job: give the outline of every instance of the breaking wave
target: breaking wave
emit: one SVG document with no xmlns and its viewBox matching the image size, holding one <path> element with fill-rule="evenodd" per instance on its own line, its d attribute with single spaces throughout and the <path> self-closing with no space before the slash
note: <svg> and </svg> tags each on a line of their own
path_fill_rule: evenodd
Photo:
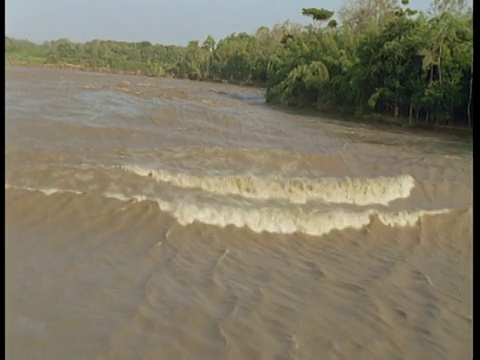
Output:
<svg viewBox="0 0 480 360">
<path fill-rule="evenodd" d="M 188 203 L 175 203 L 158 200 L 158 204 L 161 210 L 172 214 L 180 224 L 187 225 L 197 221 L 206 224 L 222 227 L 230 225 L 238 227 L 247 227 L 253 231 L 259 233 L 264 232 L 289 234 L 298 232 L 314 236 L 324 235 L 334 230 L 344 230 L 348 228 L 361 229 L 371 223 L 372 219 L 376 217 L 385 225 L 402 227 L 415 225 L 422 216 L 443 214 L 449 212 L 449 209 L 445 209 L 430 211 L 423 210 L 394 212 L 384 212 L 373 209 L 356 212 L 337 210 L 324 212 L 318 211 L 304 211 L 300 209 L 256 208 L 244 208 Z"/>
<path fill-rule="evenodd" d="M 202 203 L 182 200 L 174 201 L 166 201 L 162 199 L 150 198 L 143 195 L 133 196 L 128 196 L 118 193 L 103 193 L 102 196 L 126 202 L 137 202 L 148 201 L 157 203 L 160 210 L 173 216 L 181 225 L 186 226 L 197 221 L 204 224 L 222 227 L 232 225 L 239 228 L 246 227 L 255 232 L 259 233 L 263 232 L 289 234 L 296 233 L 302 233 L 314 236 L 324 235 L 334 230 L 344 230 L 349 228 L 359 230 L 369 225 L 376 218 L 385 225 L 400 227 L 415 226 L 423 216 L 430 216 L 448 213 L 452 209 L 426 210 L 422 209 L 403 211 L 386 211 L 375 209 L 366 209 L 355 211 L 341 209 L 325 210 L 308 210 L 292 207 L 261 207 L 230 205 L 211 203 Z M 48 196 L 57 193 L 66 193 L 85 194 L 70 190 L 21 188 L 10 186 L 8 188 L 31 191 L 38 191 Z"/>
<path fill-rule="evenodd" d="M 58 193 L 70 193 L 78 195 L 80 195 L 84 194 L 83 192 L 69 189 L 49 188 L 37 188 L 22 186 L 18 186 L 9 184 L 5 184 L 5 190 L 10 189 L 21 190 L 33 192 L 40 192 L 48 196 L 48 195 L 52 195 Z"/>
<path fill-rule="evenodd" d="M 147 169 L 136 166 L 126 166 L 122 168 L 141 176 L 149 176 L 158 181 L 165 182 L 184 188 L 199 188 L 205 191 L 221 195 L 238 195 L 245 198 L 258 199 L 284 199 L 296 204 L 303 204 L 310 200 L 321 200 L 331 203 L 344 203 L 362 206 L 374 204 L 387 205 L 393 200 L 408 198 L 415 185 L 414 177 L 407 175 L 392 177 L 362 178 L 323 178 L 316 180 L 302 178 L 286 179 L 271 177 L 262 177 L 254 175 L 199 175 L 183 173 L 173 173 L 168 171 Z"/>
</svg>

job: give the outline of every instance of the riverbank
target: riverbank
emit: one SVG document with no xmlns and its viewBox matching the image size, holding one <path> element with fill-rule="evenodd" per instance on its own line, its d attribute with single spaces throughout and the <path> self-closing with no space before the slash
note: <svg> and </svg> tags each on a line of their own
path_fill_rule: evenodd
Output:
<svg viewBox="0 0 480 360">
<path fill-rule="evenodd" d="M 184 80 L 217 83 L 223 83 L 248 87 L 265 88 L 267 84 L 256 82 L 243 81 L 232 79 L 228 80 L 224 79 L 189 79 L 188 77 L 171 74 L 166 74 L 156 75 L 144 73 L 139 70 L 135 71 L 130 71 L 106 68 L 100 68 L 66 63 L 60 64 L 34 63 L 22 62 L 16 62 L 6 61 L 6 66 L 15 67 L 44 68 L 85 72 L 107 74 L 122 75 L 143 76 L 155 78 L 167 78 Z"/>
<path fill-rule="evenodd" d="M 350 115 L 338 110 L 332 109 L 328 110 L 320 110 L 313 107 L 307 108 L 295 107 L 291 107 L 275 104 L 269 104 L 269 106 L 291 114 L 299 114 L 316 117 L 327 117 L 337 121 L 367 124 L 376 127 L 400 129 L 417 133 L 422 132 L 447 134 L 467 140 L 473 140 L 473 129 L 465 126 L 451 125 L 444 125 L 432 123 L 410 123 L 408 118 L 397 117 L 381 114 L 371 114 L 360 116 Z M 215 83 L 222 83 L 245 87 L 265 88 L 265 84 L 260 83 L 244 82 L 235 80 L 213 79 L 204 80 L 206 79 L 194 80 L 169 74 L 157 75 L 153 75 L 145 74 L 139 71 L 127 71 L 105 68 L 96 68 L 66 63 L 62 64 L 35 64 L 24 62 L 7 62 L 6 66 L 13 67 L 43 68 L 105 74 L 120 75 L 143 76 L 154 78 L 164 78 Z"/>
<path fill-rule="evenodd" d="M 444 125 L 432 123 L 421 123 L 409 122 L 409 118 L 400 117 L 394 118 L 396 117 L 379 114 L 371 114 L 360 117 L 355 117 L 356 121 L 360 120 L 365 123 L 375 124 L 408 130 L 416 132 L 434 132 L 452 135 L 462 138 L 468 138 L 472 139 L 473 135 L 473 129 L 465 126 Z"/>
<path fill-rule="evenodd" d="M 392 129 L 415 133 L 435 133 L 453 136 L 468 141 L 473 141 L 473 129 L 465 126 L 445 125 L 430 123 L 409 123 L 409 118 L 391 116 L 382 114 L 370 114 L 359 116 L 348 114 L 339 110 L 332 109 L 328 110 L 320 110 L 312 107 L 308 108 L 295 107 L 291 107 L 275 104 L 270 104 L 271 107 L 293 115 L 302 115 L 306 116 L 327 118 L 335 121 L 358 124 L 362 124 L 381 129 Z"/>
</svg>

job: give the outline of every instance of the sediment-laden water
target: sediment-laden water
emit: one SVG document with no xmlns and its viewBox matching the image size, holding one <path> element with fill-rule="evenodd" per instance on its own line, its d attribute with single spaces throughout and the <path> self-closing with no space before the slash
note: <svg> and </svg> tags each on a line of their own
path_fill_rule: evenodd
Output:
<svg viewBox="0 0 480 360">
<path fill-rule="evenodd" d="M 285 112 L 263 104 L 263 90 L 169 79 L 93 74 L 45 69 L 7 68 L 6 77 L 6 263 L 7 359 L 467 359 L 472 357 L 472 151 L 467 141 L 445 136 L 374 127 Z"/>
</svg>

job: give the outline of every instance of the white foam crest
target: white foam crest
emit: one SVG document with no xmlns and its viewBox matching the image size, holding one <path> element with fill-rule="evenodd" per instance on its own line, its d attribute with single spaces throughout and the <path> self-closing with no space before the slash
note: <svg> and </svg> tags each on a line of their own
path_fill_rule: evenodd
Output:
<svg viewBox="0 0 480 360">
<path fill-rule="evenodd" d="M 81 195 L 84 193 L 79 191 L 69 189 L 47 188 L 36 188 L 24 186 L 19 186 L 7 184 L 5 184 L 5 189 L 12 189 L 28 191 L 33 192 L 40 192 L 48 196 L 51 195 L 58 193 L 72 193 L 77 195 Z"/>
<path fill-rule="evenodd" d="M 419 210 L 412 212 L 407 211 L 393 212 L 378 212 L 375 214 L 383 224 L 391 226 L 401 226 L 399 227 L 414 226 L 418 222 L 419 218 L 425 215 L 438 215 L 445 214 L 451 211 L 450 209 L 441 209 L 437 210 L 429 210 L 431 211 L 423 210 Z"/>
<path fill-rule="evenodd" d="M 373 217 L 377 217 L 382 223 L 388 226 L 397 226 L 401 227 L 414 226 L 422 216 L 443 214 L 451 211 L 447 209 L 430 211 L 422 210 L 395 212 L 385 212 L 371 209 L 357 212 L 337 210 L 331 211 L 304 211 L 300 209 L 260 208 L 243 208 L 213 205 L 201 205 L 194 203 L 175 203 L 158 200 L 160 209 L 173 215 L 181 225 L 189 225 L 196 221 L 206 224 L 224 227 L 231 225 L 238 227 L 246 227 L 258 233 L 265 232 L 289 234 L 298 232 L 314 236 L 320 236 L 335 230 L 342 230 L 350 228 L 359 230 L 371 223 Z"/>
<path fill-rule="evenodd" d="M 115 193 L 107 192 L 102 194 L 105 196 L 105 197 L 115 199 L 126 202 L 134 200 L 135 201 L 142 201 L 153 200 L 146 197 L 147 196 L 141 195 L 127 196 L 123 194 L 119 193 Z"/>
<path fill-rule="evenodd" d="M 103 194 L 103 195 L 108 198 L 115 199 L 122 201 L 127 202 L 131 200 L 133 200 L 132 199 L 128 197 L 123 194 L 119 193 L 115 193 L 107 192 Z"/>
<path fill-rule="evenodd" d="M 127 166 L 123 168 L 140 176 L 150 176 L 158 181 L 165 182 L 184 188 L 199 188 L 205 191 L 221 195 L 238 195 L 245 198 L 260 199 L 282 199 L 299 204 L 303 204 L 310 200 L 322 200 L 332 203 L 345 203 L 363 206 L 374 204 L 387 205 L 392 201 L 397 199 L 408 198 L 415 185 L 414 177 L 407 175 L 392 177 L 364 178 L 323 178 L 316 180 L 298 178 L 292 179 L 269 178 L 252 175 L 198 175 L 183 173 L 173 173 L 163 170 L 152 170 L 134 166 Z"/>
<path fill-rule="evenodd" d="M 385 225 L 401 227 L 415 226 L 422 217 L 449 213 L 451 209 L 400 211 L 395 212 L 370 209 L 358 211 L 349 211 L 340 209 L 328 210 L 311 210 L 307 211 L 300 208 L 276 207 L 258 207 L 179 201 L 168 201 L 150 198 L 143 195 L 127 196 L 120 193 L 104 193 L 103 196 L 127 202 L 132 201 L 153 201 L 157 203 L 161 211 L 171 214 L 181 225 L 186 226 L 197 221 L 209 225 L 224 227 L 231 225 L 241 228 L 246 227 L 257 233 L 265 232 L 286 234 L 299 233 L 315 236 L 325 235 L 334 230 L 344 230 L 349 228 L 359 230 L 370 224 L 373 218 L 376 218 Z M 84 193 L 72 190 L 48 189 L 37 189 L 25 187 L 19 187 L 6 184 L 6 188 L 14 188 L 32 191 L 39 191 L 47 195 L 51 195 L 55 193 L 72 193 L 80 195 Z"/>
</svg>

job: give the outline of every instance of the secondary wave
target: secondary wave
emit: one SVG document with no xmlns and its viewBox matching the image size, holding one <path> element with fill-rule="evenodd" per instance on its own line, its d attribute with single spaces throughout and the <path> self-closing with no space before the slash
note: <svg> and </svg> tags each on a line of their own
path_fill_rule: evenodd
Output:
<svg viewBox="0 0 480 360">
<path fill-rule="evenodd" d="M 334 230 L 344 230 L 349 228 L 359 230 L 367 226 L 376 218 L 385 225 L 400 227 L 414 226 L 424 216 L 430 216 L 448 213 L 452 209 L 426 210 L 422 209 L 403 211 L 386 211 L 375 209 L 367 209 L 355 211 L 341 209 L 323 210 L 305 210 L 300 208 L 286 207 L 262 207 L 230 205 L 206 202 L 202 203 L 182 200 L 172 201 L 166 201 L 162 199 L 150 198 L 143 195 L 133 196 L 127 196 L 115 193 L 103 193 L 102 196 L 126 202 L 139 202 L 148 201 L 157 203 L 160 210 L 169 213 L 183 226 L 198 222 L 209 225 L 224 227 L 231 225 L 238 227 L 246 227 L 255 232 L 259 233 L 264 232 L 289 234 L 296 233 L 302 233 L 314 236 L 324 235 Z M 54 189 L 39 189 L 23 188 L 23 190 L 38 191 L 48 196 L 58 192 L 67 193 L 79 193 L 74 191 Z"/>
</svg>

